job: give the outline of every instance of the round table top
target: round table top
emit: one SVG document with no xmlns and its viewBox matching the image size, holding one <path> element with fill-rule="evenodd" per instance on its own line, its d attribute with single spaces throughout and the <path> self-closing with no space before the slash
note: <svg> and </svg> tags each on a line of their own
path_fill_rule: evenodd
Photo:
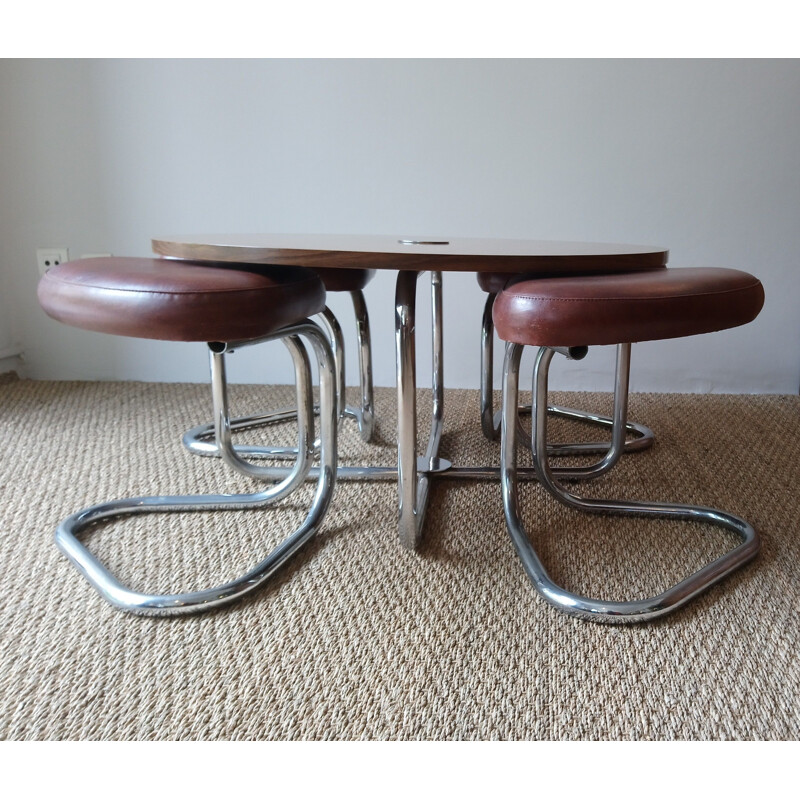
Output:
<svg viewBox="0 0 800 800">
<path fill-rule="evenodd" d="M 152 241 L 153 252 L 164 256 L 184 260 L 299 266 L 314 268 L 359 268 L 426 271 L 508 272 L 581 272 L 642 270 L 662 267 L 667 263 L 668 251 L 663 248 L 637 245 L 491 238 L 442 238 L 414 236 L 310 234 L 203 234 L 156 237 Z"/>
</svg>

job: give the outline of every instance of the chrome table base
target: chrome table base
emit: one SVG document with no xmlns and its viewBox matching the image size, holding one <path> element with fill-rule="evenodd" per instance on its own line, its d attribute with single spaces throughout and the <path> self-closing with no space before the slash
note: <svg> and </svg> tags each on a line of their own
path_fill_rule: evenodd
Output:
<svg viewBox="0 0 800 800">
<path fill-rule="evenodd" d="M 119 609 L 136 614 L 162 616 L 204 611 L 230 602 L 259 587 L 317 532 L 330 504 L 336 477 L 337 451 L 334 359 L 328 339 L 314 322 L 306 321 L 260 340 L 227 344 L 209 343 L 215 431 L 223 459 L 240 473 L 262 480 L 272 480 L 270 469 L 245 461 L 232 446 L 225 371 L 225 354 L 233 350 L 283 337 L 292 355 L 296 372 L 298 437 L 294 466 L 268 488 L 255 494 L 220 494 L 138 497 L 102 503 L 73 514 L 59 525 L 54 537 L 59 547 L 104 599 Z M 78 538 L 80 533 L 95 523 L 117 517 L 147 513 L 240 510 L 264 508 L 291 494 L 307 477 L 314 454 L 314 424 L 311 374 L 308 354 L 300 339 L 301 335 L 309 342 L 318 362 L 320 379 L 320 434 L 318 451 L 317 486 L 309 511 L 304 521 L 260 562 L 234 581 L 195 592 L 176 594 L 154 594 L 135 591 L 123 584 Z"/>
<path fill-rule="evenodd" d="M 501 468 L 487 467 L 450 467 L 444 470 L 422 469 L 419 464 L 436 463 L 439 457 L 444 415 L 443 337 L 442 310 L 442 273 L 431 272 L 432 364 L 432 410 L 431 427 L 425 455 L 419 457 L 417 451 L 416 368 L 416 317 L 415 313 L 418 272 L 400 271 L 397 279 L 395 301 L 395 329 L 398 405 L 398 440 L 399 534 L 401 542 L 408 548 L 416 548 L 421 540 L 431 479 L 498 479 Z M 623 429 L 637 437 L 613 451 L 613 460 L 585 467 L 569 468 L 553 468 L 556 475 L 565 480 L 580 480 L 595 477 L 610 468 L 625 451 L 637 451 L 649 447 L 653 441 L 653 432 L 644 426 L 626 423 Z M 491 356 L 486 347 L 487 333 L 485 313 L 482 340 L 482 422 L 493 417 L 491 406 Z M 551 445 L 551 455 L 566 455 L 607 454 L 610 446 L 607 442 Z M 550 412 L 557 416 L 588 422 L 610 428 L 614 426 L 614 419 L 577 410 L 550 407 Z M 516 476 L 522 479 L 539 479 L 536 469 L 519 469 Z M 623 367 L 630 354 L 630 348 L 622 345 L 620 350 Z M 339 477 L 343 479 L 350 476 L 340 467 Z M 362 472 L 351 477 L 366 477 Z"/>
<path fill-rule="evenodd" d="M 444 419 L 443 338 L 442 305 L 442 273 L 431 272 L 432 360 L 432 418 L 428 443 L 424 456 L 417 453 L 416 358 L 416 298 L 419 272 L 400 271 L 397 278 L 395 305 L 396 358 L 398 402 L 398 466 L 392 467 L 339 465 L 336 476 L 340 480 L 397 480 L 399 485 L 399 533 L 401 542 L 408 548 L 417 548 L 421 538 L 430 481 L 436 479 L 461 480 L 500 480 L 500 466 L 455 466 L 439 455 Z M 493 329 L 488 325 L 485 311 L 482 335 L 482 421 L 495 417 L 491 405 L 492 355 L 485 342 L 491 341 Z M 213 426 L 204 424 L 184 434 L 184 445 L 193 453 L 210 456 L 219 456 L 213 437 Z M 564 444 L 550 444 L 549 449 L 552 456 L 606 454 L 609 449 L 608 441 Z M 283 410 L 231 420 L 231 430 L 235 431 L 292 419 L 295 409 Z M 548 409 L 553 416 L 589 423 L 609 430 L 613 429 L 614 418 L 578 410 L 553 406 Z M 622 451 L 614 455 L 615 460 L 624 452 L 640 451 L 652 445 L 654 437 L 650 429 L 640 424 L 626 423 L 625 431 L 633 437 L 623 443 Z M 236 444 L 236 452 L 249 458 L 276 460 L 295 457 L 295 449 Z M 597 476 L 599 467 L 595 466 L 553 470 L 562 480 L 581 480 Z M 264 467 L 263 474 L 277 481 L 289 473 L 285 466 Z M 336 334 L 338 326 L 328 324 L 328 329 L 335 354 L 341 350 L 341 337 Z M 539 480 L 535 468 L 519 468 L 516 475 L 523 480 Z M 362 375 L 369 374 L 369 381 L 362 380 L 362 395 L 366 397 L 366 386 L 370 387 L 369 402 L 362 407 L 372 410 L 371 369 L 366 372 L 362 369 Z M 340 358 L 337 362 L 337 395 L 341 409 L 343 362 Z M 363 357 L 365 341 L 369 345 L 368 333 L 360 338 Z M 318 471 L 312 467 L 307 479 L 317 479 Z M 367 320 L 365 311 L 356 314 L 357 320 Z M 629 358 L 630 349 L 622 348 L 622 358 Z M 362 365 L 371 361 L 364 355 Z M 499 412 L 496 431 L 499 435 Z"/>
</svg>

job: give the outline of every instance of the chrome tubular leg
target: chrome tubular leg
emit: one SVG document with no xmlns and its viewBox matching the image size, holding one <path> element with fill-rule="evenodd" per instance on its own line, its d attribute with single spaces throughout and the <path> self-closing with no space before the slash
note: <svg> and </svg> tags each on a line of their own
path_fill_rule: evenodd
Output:
<svg viewBox="0 0 800 800">
<path fill-rule="evenodd" d="M 395 313 L 396 361 L 398 401 L 398 473 L 399 495 L 399 533 L 402 544 L 411 549 L 418 546 L 420 529 L 416 505 L 418 491 L 416 440 L 416 362 L 415 339 L 415 311 L 416 285 L 419 273 L 411 271 L 400 271 L 397 276 Z M 418 483 L 427 485 L 427 479 L 422 475 Z"/>
<path fill-rule="evenodd" d="M 638 452 L 647 449 L 653 445 L 655 438 L 651 429 L 644 425 L 627 421 L 627 403 L 631 347 L 631 343 L 619 343 L 616 348 L 616 378 L 614 394 L 614 410 L 611 417 L 563 407 L 547 406 L 547 414 L 597 425 L 611 430 L 613 448 L 621 447 L 621 451 L 616 454 L 617 458 L 624 453 Z M 609 447 L 609 443 L 591 442 L 578 443 L 548 443 L 548 452 L 550 456 L 586 455 L 599 453 Z M 617 404 L 623 391 L 626 409 L 618 430 L 619 411 Z M 622 436 L 622 444 L 617 444 L 614 438 L 618 434 Z M 626 434 L 632 434 L 634 438 L 626 441 Z M 624 391 L 620 386 L 620 381 L 624 381 L 625 386 Z M 601 471 L 608 471 L 609 466 Z"/>
<path fill-rule="evenodd" d="M 192 454 L 210 457 L 221 457 L 222 455 L 217 443 L 215 422 L 200 424 L 185 432 L 182 438 L 183 445 Z M 296 419 L 298 411 L 296 407 L 282 409 L 228 420 L 228 427 L 230 432 L 240 431 Z M 297 459 L 297 448 L 237 444 L 232 446 L 238 456 L 246 456 L 252 459 L 265 459 L 274 460 Z M 287 338 L 283 341 L 295 363 L 295 376 L 297 381 L 297 369 L 296 356 Z M 316 414 L 320 409 L 316 405 L 311 410 Z M 314 442 L 314 453 L 318 447 L 320 442 Z M 226 352 L 231 352 L 230 346 L 226 345 Z"/>
<path fill-rule="evenodd" d="M 298 422 L 298 445 L 293 450 L 296 457 L 295 465 L 288 475 L 271 490 L 270 499 L 276 500 L 289 494 L 304 481 L 309 472 L 314 451 L 313 436 L 313 399 L 311 385 L 311 371 L 307 351 L 296 336 L 289 336 L 284 340 L 292 356 L 295 370 L 296 400 L 296 414 Z M 226 379 L 225 360 L 227 345 L 220 343 L 209 344 L 212 389 L 215 418 L 214 422 L 217 446 L 224 461 L 235 470 L 249 477 L 261 480 L 273 480 L 276 476 L 271 468 L 253 464 L 243 459 L 232 443 Z"/>
<path fill-rule="evenodd" d="M 431 272 L 432 358 L 432 421 L 428 445 L 425 456 L 427 468 L 432 470 L 436 468 L 433 462 L 437 459 L 443 432 L 444 410 L 444 373 L 443 350 L 443 284 L 441 272 Z"/>
<path fill-rule="evenodd" d="M 606 473 L 616 464 L 625 451 L 625 444 L 627 409 L 629 382 L 631 345 L 626 343 L 618 345 L 616 362 L 613 415 L 610 419 L 612 424 L 612 434 L 610 443 L 606 444 L 607 449 L 602 459 L 592 465 L 576 467 L 562 468 L 553 467 L 552 471 L 559 479 L 576 480 L 593 479 Z M 580 449 L 580 445 L 573 445 L 580 454 L 595 453 L 599 443 L 592 443 L 589 448 Z M 534 402 L 532 409 L 534 416 L 537 411 L 535 385 L 533 394 Z M 545 406 L 544 415 L 552 413 L 552 406 Z M 552 445 L 547 445 L 548 456 L 553 457 Z M 530 442 L 533 449 L 533 435 Z M 583 412 L 576 412 L 583 416 Z"/>
<path fill-rule="evenodd" d="M 340 418 L 343 416 L 346 404 L 345 396 L 346 390 L 346 379 L 344 339 L 340 324 L 327 305 L 323 311 L 317 315 L 324 327 L 328 332 L 330 341 L 334 356 L 336 377 L 336 389 L 337 411 Z"/>
<path fill-rule="evenodd" d="M 333 313 L 327 308 L 317 316 L 328 336 L 333 350 L 336 367 L 336 381 L 337 406 L 340 418 L 346 416 L 356 419 L 362 440 L 370 441 L 374 431 L 374 397 L 369 322 L 366 304 L 361 291 L 352 291 L 351 295 L 355 311 L 359 349 L 361 404 L 358 408 L 346 405 L 346 393 L 345 344 L 340 324 Z M 183 446 L 193 454 L 214 457 L 222 457 L 216 441 L 214 423 L 206 423 L 188 430 L 182 437 Z M 295 419 L 297 412 L 296 407 L 231 419 L 230 431 L 239 431 Z M 280 460 L 297 458 L 297 449 L 292 448 L 237 444 L 232 447 L 238 455 L 256 459 Z M 320 442 L 315 442 L 315 453 Z M 314 407 L 315 414 L 319 408 Z"/>
<path fill-rule="evenodd" d="M 343 334 L 339 323 L 334 314 L 326 307 L 317 317 L 327 334 L 333 351 L 336 367 L 336 386 L 337 408 L 341 416 L 345 405 L 344 395 L 345 389 L 345 358 Z M 215 422 L 198 425 L 187 431 L 182 438 L 183 446 L 193 454 L 211 457 L 223 457 L 215 437 L 216 431 Z M 230 432 L 250 429 L 295 419 L 299 406 L 229 420 Z M 254 459 L 280 460 L 297 458 L 297 448 L 292 448 L 237 444 L 232 446 L 236 454 Z M 295 356 L 288 341 L 284 341 L 294 361 Z M 315 442 L 315 453 L 320 443 Z M 315 407 L 314 412 L 319 410 Z"/>
<path fill-rule="evenodd" d="M 182 437 L 183 446 L 192 454 L 210 457 L 221 457 L 215 436 L 215 426 L 213 422 L 199 425 L 185 432 Z M 297 408 L 288 408 L 250 416 L 234 418 L 230 420 L 230 430 L 234 432 L 292 420 L 297 416 Z M 235 444 L 235 451 L 240 455 L 255 459 L 267 459 L 274 460 L 295 459 L 297 455 L 296 448 L 276 447 L 268 447 L 260 445 Z M 315 405 L 314 412 L 319 410 Z"/>
<path fill-rule="evenodd" d="M 374 399 L 371 342 L 368 312 L 364 296 L 361 290 L 350 291 L 355 314 L 357 337 L 359 353 L 360 399 L 360 407 L 354 408 L 347 406 L 345 410 L 346 415 L 356 418 L 362 440 L 368 443 L 371 439 L 374 431 Z"/>
<path fill-rule="evenodd" d="M 312 346 L 319 365 L 320 383 L 320 423 L 319 474 L 315 494 L 308 514 L 300 527 L 281 542 L 259 563 L 239 578 L 219 586 L 190 593 L 174 594 L 151 594 L 135 591 L 124 585 L 80 542 L 78 535 L 92 524 L 118 516 L 148 513 L 236 510 L 263 508 L 285 494 L 284 488 L 271 487 L 265 491 L 253 494 L 220 494 L 137 497 L 98 504 L 70 516 L 59 525 L 54 537 L 59 547 L 104 599 L 119 609 L 135 614 L 161 616 L 192 613 L 212 609 L 235 600 L 259 587 L 313 536 L 320 527 L 330 503 L 335 483 L 337 457 L 336 446 L 337 418 L 335 399 L 335 376 L 333 355 L 327 338 L 313 322 L 307 321 L 282 332 L 305 337 Z M 215 405 L 223 402 L 225 392 L 218 387 L 214 392 Z M 226 418 L 226 409 L 216 406 L 215 419 L 221 421 Z M 224 369 L 215 371 L 215 380 L 224 381 Z M 301 441 L 307 442 L 314 434 L 304 433 Z M 304 424 L 305 414 L 300 415 L 300 425 Z"/>
<path fill-rule="evenodd" d="M 540 482 L 558 500 L 570 507 L 592 513 L 623 514 L 689 520 L 713 524 L 735 533 L 742 540 L 738 546 L 657 596 L 635 601 L 606 601 L 584 597 L 567 591 L 553 582 L 528 539 L 519 514 L 516 473 L 516 425 L 507 423 L 515 415 L 518 399 L 518 374 L 522 346 L 508 345 L 504 372 L 504 389 L 501 458 L 503 502 L 509 533 L 526 571 L 537 591 L 550 603 L 563 612 L 590 620 L 610 623 L 643 622 L 662 616 L 675 610 L 753 558 L 759 550 L 759 538 L 755 530 L 744 520 L 726 512 L 710 508 L 678 504 L 586 499 L 567 492 L 555 479 L 549 461 L 546 443 L 547 409 L 547 378 L 553 351 L 544 347 L 539 351 L 534 372 L 533 449 L 535 463 Z M 620 428 L 626 409 L 626 400 L 620 397 L 615 407 L 615 421 Z"/>
<path fill-rule="evenodd" d="M 496 440 L 500 433 L 500 420 L 495 418 L 493 407 L 493 354 L 494 330 L 492 313 L 496 294 L 490 293 L 487 297 L 482 318 L 481 337 L 480 411 L 481 425 L 484 436 L 491 441 Z"/>
<path fill-rule="evenodd" d="M 416 368 L 415 323 L 416 287 L 419 273 L 401 270 L 397 277 L 395 316 L 398 402 L 398 470 L 399 492 L 399 531 L 402 544 L 411 549 L 416 548 L 421 539 L 429 487 L 429 473 L 443 468 L 438 453 L 443 427 L 444 399 L 442 305 L 442 275 L 437 272 L 431 272 L 433 347 L 432 382 L 433 408 L 431 430 L 425 456 L 418 460 L 416 444 L 417 419 L 416 410 Z"/>
<path fill-rule="evenodd" d="M 185 432 L 182 437 L 182 444 L 192 454 L 210 457 L 221 457 L 216 438 L 215 422 L 210 422 L 199 425 Z M 230 431 L 234 432 L 294 420 L 297 415 L 297 408 L 285 408 L 277 410 L 228 420 Z M 297 456 L 297 448 L 237 444 L 233 447 L 238 455 L 254 459 L 284 460 L 289 459 L 294 460 Z M 287 339 L 284 343 L 294 360 L 295 356 L 292 352 Z M 319 409 L 315 406 L 313 410 L 315 414 Z M 317 441 L 315 448 L 319 446 Z"/>
<path fill-rule="evenodd" d="M 494 332 L 492 312 L 496 294 L 488 294 L 483 314 L 481 332 L 481 343 L 480 410 L 481 426 L 484 436 L 491 441 L 496 440 L 500 434 L 500 412 L 495 413 L 493 407 L 493 354 Z M 607 442 L 583 442 L 579 443 L 549 443 L 548 449 L 551 456 L 569 456 L 605 453 L 609 446 Z M 583 422 L 609 429 L 613 429 L 613 418 L 584 411 L 556 406 L 550 406 L 547 411 L 554 416 Z M 642 451 L 652 446 L 655 437 L 653 431 L 646 426 L 633 422 L 626 422 L 626 432 L 633 438 L 625 442 L 624 452 L 629 453 Z M 531 406 L 520 406 L 517 413 L 524 414 L 531 413 Z M 522 443 L 527 447 L 527 442 L 523 439 Z M 524 429 L 520 428 L 520 434 L 524 433 Z"/>
</svg>

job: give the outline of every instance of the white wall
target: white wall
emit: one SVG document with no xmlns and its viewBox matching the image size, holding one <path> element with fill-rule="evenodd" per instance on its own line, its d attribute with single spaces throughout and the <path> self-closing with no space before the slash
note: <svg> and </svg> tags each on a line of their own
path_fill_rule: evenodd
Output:
<svg viewBox="0 0 800 800">
<path fill-rule="evenodd" d="M 11 193 L 4 172 L 0 169 L 0 375 L 10 371 L 20 369 L 20 362 L 17 356 L 19 349 L 14 340 L 13 330 L 14 326 L 11 317 L 12 300 L 10 294 L 9 263 L 6 247 L 9 243 L 6 233 L 6 221 L 10 222 Z M 4 159 L 2 154 L 11 133 L 9 116 L 5 113 L 5 87 L 2 70 L 0 73 L 0 168 Z"/>
<path fill-rule="evenodd" d="M 73 257 L 90 251 L 147 256 L 151 236 L 166 233 L 276 231 L 508 237 L 625 242 L 668 246 L 672 266 L 724 266 L 748 270 L 762 278 L 768 299 L 760 317 L 748 327 L 694 339 L 640 345 L 634 349 L 633 389 L 649 391 L 797 392 L 800 381 L 800 214 L 800 62 L 743 60 L 488 60 L 36 61 L 0 61 L 0 203 L 0 260 L 10 336 L 24 345 L 26 374 L 34 378 L 204 381 L 206 358 L 200 346 L 127 340 L 69 329 L 46 318 L 35 302 L 35 247 L 67 245 Z M 483 297 L 471 275 L 446 275 L 446 379 L 449 386 L 477 387 L 479 328 Z M 374 328 L 376 383 L 394 385 L 392 324 L 393 274 L 383 273 L 366 290 Z M 560 365 L 556 385 L 565 388 L 606 388 L 610 353 L 602 351 L 586 363 Z M 290 377 L 285 357 L 264 370 L 256 357 L 244 354 L 233 380 L 286 382 Z M 329 302 L 352 333 L 346 298 L 333 296 Z M 354 357 L 349 368 L 349 383 L 355 383 Z"/>
</svg>

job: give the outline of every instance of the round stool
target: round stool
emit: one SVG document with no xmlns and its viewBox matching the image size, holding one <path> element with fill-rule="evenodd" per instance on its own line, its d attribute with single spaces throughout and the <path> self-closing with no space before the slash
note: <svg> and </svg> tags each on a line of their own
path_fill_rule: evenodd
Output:
<svg viewBox="0 0 800 800">
<path fill-rule="evenodd" d="M 277 268 L 266 274 L 258 270 L 218 268 L 145 258 L 94 258 L 64 263 L 46 272 L 38 286 L 39 303 L 50 317 L 76 327 L 109 334 L 171 341 L 206 342 L 209 349 L 216 438 L 224 461 L 239 472 L 272 484 L 256 494 L 223 494 L 137 497 L 97 504 L 70 516 L 59 525 L 55 536 L 57 544 L 90 583 L 113 606 L 133 613 L 155 615 L 180 614 L 215 608 L 256 589 L 316 533 L 330 504 L 336 473 L 336 427 L 335 376 L 332 350 L 324 332 L 307 318 L 324 310 L 325 292 L 322 282 L 313 272 L 300 268 Z M 320 379 L 320 413 L 319 476 L 311 507 L 303 523 L 245 575 L 220 586 L 184 594 L 150 594 L 134 591 L 120 582 L 81 542 L 77 535 L 95 522 L 112 517 L 155 512 L 237 510 L 265 507 L 290 494 L 307 479 L 314 454 L 312 378 L 308 351 L 303 338 L 317 357 Z M 288 470 L 258 466 L 242 459 L 232 445 L 224 361 L 228 352 L 272 340 L 282 340 L 292 356 L 296 375 L 298 434 L 295 464 Z"/>
<path fill-rule="evenodd" d="M 764 303 L 762 283 L 747 273 L 723 269 L 667 269 L 652 272 L 521 281 L 507 286 L 494 302 L 494 323 L 499 336 L 508 343 L 504 368 L 501 446 L 501 477 L 506 521 L 512 541 L 535 588 L 550 603 L 568 614 L 605 622 L 645 621 L 671 612 L 754 557 L 759 549 L 758 535 L 746 521 L 724 511 L 689 505 L 586 499 L 569 492 L 553 476 L 546 443 L 547 409 L 547 375 L 554 353 L 582 359 L 590 345 L 618 345 L 617 376 L 614 402 L 612 444 L 604 459 L 589 469 L 596 475 L 609 470 L 622 450 L 627 407 L 630 342 L 675 338 L 731 328 L 754 320 Z M 520 518 L 516 472 L 518 384 L 521 354 L 525 345 L 539 347 L 534 369 L 532 450 L 537 477 L 554 497 L 571 508 L 594 513 L 627 514 L 693 520 L 717 525 L 738 534 L 741 544 L 659 595 L 642 600 L 606 601 L 583 597 L 558 586 L 547 573 L 529 539 Z"/>
<path fill-rule="evenodd" d="M 494 380 L 494 336 L 493 307 L 497 296 L 506 286 L 520 281 L 558 277 L 582 277 L 588 275 L 586 265 L 567 262 L 556 273 L 551 271 L 534 274 L 483 272 L 477 274 L 478 286 L 488 294 L 482 318 L 481 337 L 480 393 L 480 416 L 483 435 L 491 441 L 500 437 L 500 412 L 495 412 L 493 402 Z M 637 452 L 651 447 L 654 441 L 654 432 L 644 425 L 628 421 L 627 431 L 631 438 L 625 442 L 624 452 Z M 608 442 L 582 442 L 584 443 L 549 444 L 550 456 L 565 456 L 606 452 Z M 610 429 L 613 423 L 611 418 L 581 410 L 551 406 L 549 412 L 554 416 L 587 422 L 605 429 Z M 630 268 L 622 262 L 616 265 L 603 264 L 603 275 L 630 272 Z M 530 414 L 532 408 L 528 405 L 520 405 L 519 414 Z M 666 268 L 665 264 L 654 263 L 648 270 L 662 270 Z M 641 265 L 636 265 L 637 272 L 643 269 Z"/>
</svg>

